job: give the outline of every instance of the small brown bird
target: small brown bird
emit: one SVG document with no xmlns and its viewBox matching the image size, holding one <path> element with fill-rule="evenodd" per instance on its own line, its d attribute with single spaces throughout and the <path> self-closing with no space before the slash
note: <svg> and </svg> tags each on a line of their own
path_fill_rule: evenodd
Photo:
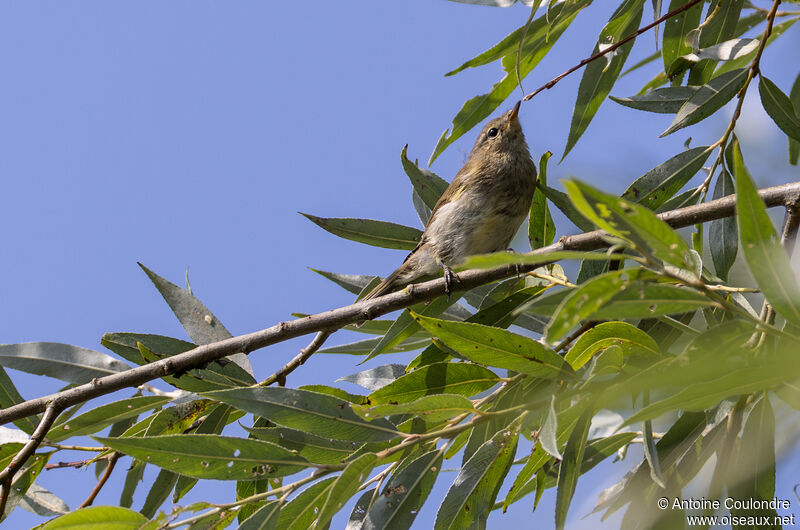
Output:
<svg viewBox="0 0 800 530">
<path fill-rule="evenodd" d="M 473 147 L 467 162 L 461 169 L 435 205 L 418 246 L 407 256 L 402 265 L 363 298 L 370 299 L 389 293 L 415 281 L 433 277 L 443 268 L 448 295 L 455 275 L 451 268 L 463 262 L 468 256 L 499 251 L 507 248 L 529 211 L 536 184 L 536 167 L 531 158 L 518 117 L 519 101 L 512 110 L 486 124 Z"/>
</svg>

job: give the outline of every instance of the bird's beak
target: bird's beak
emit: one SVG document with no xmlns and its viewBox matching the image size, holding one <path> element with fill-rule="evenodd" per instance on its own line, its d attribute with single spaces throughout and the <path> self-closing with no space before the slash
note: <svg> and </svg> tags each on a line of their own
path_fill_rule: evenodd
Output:
<svg viewBox="0 0 800 530">
<path fill-rule="evenodd" d="M 509 113 L 507 120 L 507 122 L 510 122 L 517 119 L 520 106 L 521 106 L 521 101 L 522 100 L 518 101 L 514 107 Z"/>
</svg>

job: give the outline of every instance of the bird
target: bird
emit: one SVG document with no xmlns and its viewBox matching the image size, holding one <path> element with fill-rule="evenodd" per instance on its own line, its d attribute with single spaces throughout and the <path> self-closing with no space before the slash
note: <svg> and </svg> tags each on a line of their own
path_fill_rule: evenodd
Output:
<svg viewBox="0 0 800 530">
<path fill-rule="evenodd" d="M 467 160 L 434 206 L 418 245 L 405 259 L 403 264 L 371 290 L 362 300 L 372 299 L 397 290 L 411 283 L 434 277 L 443 269 L 445 281 L 445 292 L 449 297 L 454 280 L 459 281 L 452 268 L 462 263 L 468 256 L 506 250 L 528 213 L 536 186 L 537 172 L 519 121 L 520 100 L 512 109 L 487 123 L 480 132 Z"/>
</svg>

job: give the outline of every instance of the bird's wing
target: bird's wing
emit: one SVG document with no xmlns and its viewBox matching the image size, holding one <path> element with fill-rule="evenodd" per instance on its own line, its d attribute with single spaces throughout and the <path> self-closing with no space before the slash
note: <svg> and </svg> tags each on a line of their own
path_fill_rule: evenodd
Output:
<svg viewBox="0 0 800 530">
<path fill-rule="evenodd" d="M 456 176 L 443 193 L 435 205 L 426 225 L 426 229 L 431 225 L 434 219 L 443 206 L 455 200 L 464 192 L 471 173 L 467 168 L 467 166 L 463 166 Z"/>
</svg>

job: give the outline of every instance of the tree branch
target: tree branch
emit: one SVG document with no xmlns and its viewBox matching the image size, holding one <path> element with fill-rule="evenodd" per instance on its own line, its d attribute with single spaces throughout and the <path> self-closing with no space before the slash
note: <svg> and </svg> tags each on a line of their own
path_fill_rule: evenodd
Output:
<svg viewBox="0 0 800 530">
<path fill-rule="evenodd" d="M 583 60 L 579 63 L 568 70 L 557 76 L 532 92 L 523 97 L 523 101 L 528 101 L 544 90 L 548 90 L 557 84 L 560 80 L 591 62 L 611 53 L 629 41 L 667 20 L 687 10 L 702 0 L 691 0 L 682 6 L 670 12 L 651 23 L 638 29 L 637 31 L 625 37 L 611 46 Z"/>
<path fill-rule="evenodd" d="M 37 427 L 31 435 L 29 440 L 13 458 L 9 464 L 0 474 L 0 484 L 2 487 L 0 494 L 0 514 L 4 514 L 12 485 L 13 479 L 15 474 L 35 451 L 44 438 L 58 416 L 63 409 L 53 404 L 49 404 L 44 411 L 43 416 Z"/>
<path fill-rule="evenodd" d="M 247 353 L 283 341 L 315 332 L 337 329 L 345 325 L 374 318 L 444 294 L 445 284 L 443 277 L 415 285 L 413 289 L 407 289 L 296 320 L 282 322 L 267 329 L 200 346 L 186 352 L 126 371 L 96 379 L 89 383 L 47 396 L 31 400 L 0 410 L 0 425 L 41 412 L 51 406 L 59 410 L 72 405 L 128 387 L 135 387 L 153 379 L 184 372 L 237 352 Z M 675 228 L 683 227 L 733 215 L 735 210 L 735 196 L 731 195 L 724 198 L 660 214 L 660 218 Z M 466 290 L 533 270 L 542 265 L 525 265 L 517 266 L 512 264 L 494 269 L 459 271 L 460 290 Z M 523 255 L 542 255 L 561 250 L 595 250 L 607 246 L 604 232 L 599 230 L 562 238 L 556 243 Z M 785 206 L 800 201 L 800 181 L 760 190 L 759 194 L 768 207 Z"/>
<path fill-rule="evenodd" d="M 122 456 L 119 452 L 114 452 L 107 463 L 105 471 L 95 486 L 90 494 L 78 508 L 79 509 L 91 506 L 97 496 L 110 477 L 111 474 L 118 460 Z"/>
</svg>

